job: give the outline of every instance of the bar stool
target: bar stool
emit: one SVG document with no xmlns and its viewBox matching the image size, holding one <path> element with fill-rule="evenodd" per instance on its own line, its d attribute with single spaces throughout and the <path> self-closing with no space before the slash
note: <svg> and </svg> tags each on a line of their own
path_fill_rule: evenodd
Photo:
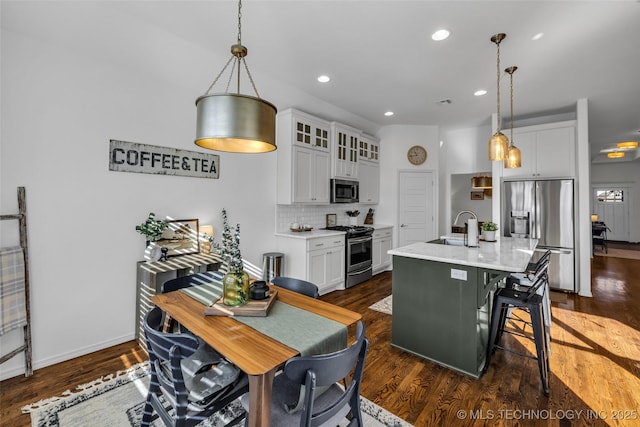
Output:
<svg viewBox="0 0 640 427">
<path fill-rule="evenodd" d="M 545 321 L 545 311 L 550 316 L 550 310 L 544 308 L 544 299 L 548 297 L 548 270 L 550 251 L 547 251 L 538 262 L 532 265 L 533 272 L 526 272 L 523 278 L 519 275 L 508 278 L 506 288 L 499 289 L 495 294 L 487 354 L 484 370 L 486 372 L 490 363 L 491 355 L 499 348 L 523 356 L 537 360 L 542 384 L 545 396 L 549 395 L 548 375 L 549 371 L 549 331 Z M 504 332 L 525 337 L 533 341 L 536 348 L 536 356 L 516 351 L 500 346 L 499 343 Z M 522 332 L 504 329 L 508 319 L 523 322 Z M 512 317 L 510 312 L 515 309 L 521 309 L 527 311 L 530 317 L 530 321 Z M 524 333 L 524 329 L 528 325 L 533 329 L 533 336 Z M 524 278 L 526 285 L 521 283 Z"/>
</svg>

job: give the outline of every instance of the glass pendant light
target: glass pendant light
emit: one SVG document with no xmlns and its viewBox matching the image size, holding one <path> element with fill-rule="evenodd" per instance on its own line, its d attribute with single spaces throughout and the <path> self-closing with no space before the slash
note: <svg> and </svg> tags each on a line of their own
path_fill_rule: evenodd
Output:
<svg viewBox="0 0 640 427">
<path fill-rule="evenodd" d="M 514 139 L 513 130 L 513 73 L 517 70 L 518 66 L 512 66 L 505 69 L 505 70 L 510 76 L 510 135 L 511 139 L 507 154 L 504 160 L 504 167 L 510 169 L 517 168 L 521 167 L 521 153 L 519 149 L 514 145 L 513 140 Z"/>
<path fill-rule="evenodd" d="M 245 60 L 248 51 L 246 47 L 241 44 L 241 16 L 242 0 L 238 4 L 238 32 L 237 43 L 231 46 L 231 57 L 205 93 L 196 100 L 197 113 L 196 134 L 195 144 L 204 148 L 219 151 L 241 153 L 262 153 L 276 150 L 275 136 L 276 116 L 277 110 L 274 105 L 260 98 Z M 241 64 L 245 69 L 257 97 L 240 94 L 240 82 Z M 213 87 L 232 61 L 233 64 L 225 92 L 210 94 Z M 237 66 L 237 93 L 229 93 L 228 89 Z"/>
<path fill-rule="evenodd" d="M 500 130 L 501 123 L 500 112 L 500 42 L 507 36 L 503 33 L 499 33 L 491 37 L 491 41 L 497 45 L 497 86 L 496 90 L 497 94 L 497 131 L 489 140 L 488 148 L 489 160 L 492 161 L 503 161 L 507 154 L 509 140 Z"/>
</svg>

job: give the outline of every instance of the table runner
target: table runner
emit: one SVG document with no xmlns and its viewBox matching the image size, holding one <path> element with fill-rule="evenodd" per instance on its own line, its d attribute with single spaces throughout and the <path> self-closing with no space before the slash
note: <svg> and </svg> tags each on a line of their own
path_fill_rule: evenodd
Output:
<svg viewBox="0 0 640 427">
<path fill-rule="evenodd" d="M 345 348 L 347 344 L 347 327 L 338 322 L 276 300 L 267 317 L 260 317 L 234 316 L 236 320 L 298 351 L 304 356 L 329 353 Z M 208 306 L 222 295 L 222 282 L 214 281 L 207 284 L 181 289 L 180 291 L 202 303 Z"/>
</svg>

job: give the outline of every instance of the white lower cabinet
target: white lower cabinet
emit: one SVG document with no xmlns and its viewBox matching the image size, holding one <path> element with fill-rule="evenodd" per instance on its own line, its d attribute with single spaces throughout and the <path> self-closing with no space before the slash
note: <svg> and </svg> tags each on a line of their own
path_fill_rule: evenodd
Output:
<svg viewBox="0 0 640 427">
<path fill-rule="evenodd" d="M 333 235 L 335 236 L 301 238 L 295 237 L 277 236 L 278 250 L 284 254 L 284 276 L 293 277 L 309 281 L 318 286 L 321 295 L 337 289 L 344 289 L 345 281 L 345 235 Z"/>
<path fill-rule="evenodd" d="M 379 273 L 391 266 L 392 258 L 387 252 L 392 248 L 392 241 L 393 227 L 383 227 L 381 228 L 375 228 L 372 241 L 372 266 L 373 274 Z"/>
</svg>

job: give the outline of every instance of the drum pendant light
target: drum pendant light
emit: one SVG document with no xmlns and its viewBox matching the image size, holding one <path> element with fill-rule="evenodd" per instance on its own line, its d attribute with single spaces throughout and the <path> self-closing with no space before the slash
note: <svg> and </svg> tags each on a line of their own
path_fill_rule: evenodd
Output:
<svg viewBox="0 0 640 427">
<path fill-rule="evenodd" d="M 238 32 L 237 43 L 231 46 L 231 57 L 210 86 L 205 94 L 197 98 L 196 102 L 197 112 L 196 135 L 195 144 L 204 148 L 219 151 L 241 153 L 262 153 L 276 150 L 275 134 L 276 118 L 277 109 L 274 105 L 260 98 L 252 77 L 246 64 L 247 48 L 241 44 L 241 18 L 242 0 L 238 4 Z M 233 65 L 225 93 L 210 94 L 211 90 L 232 61 Z M 241 66 L 243 64 L 256 96 L 240 95 L 240 78 Z M 237 66 L 237 93 L 229 93 L 228 88 Z"/>
<path fill-rule="evenodd" d="M 504 160 L 504 167 L 512 169 L 521 167 L 521 153 L 519 149 L 515 146 L 513 142 L 514 139 L 513 130 L 513 73 L 517 70 L 518 66 L 512 66 L 505 69 L 505 73 L 506 71 L 510 76 L 510 118 L 511 116 L 510 125 L 510 135 L 511 139 L 506 158 Z"/>
<path fill-rule="evenodd" d="M 497 85 L 496 89 L 497 95 L 497 128 L 496 132 L 489 140 L 488 148 L 489 160 L 492 161 L 503 161 L 507 154 L 509 140 L 500 130 L 501 123 L 500 112 L 500 43 L 507 35 L 503 33 L 499 33 L 491 37 L 491 41 L 497 45 Z"/>
</svg>

